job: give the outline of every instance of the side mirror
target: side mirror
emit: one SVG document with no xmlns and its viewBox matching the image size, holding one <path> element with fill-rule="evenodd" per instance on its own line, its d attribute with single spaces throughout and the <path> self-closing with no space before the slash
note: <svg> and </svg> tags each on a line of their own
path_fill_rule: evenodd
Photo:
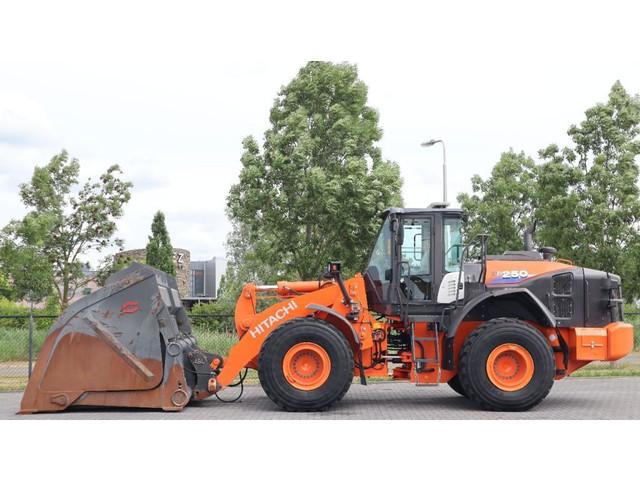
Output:
<svg viewBox="0 0 640 480">
<path fill-rule="evenodd" d="M 384 274 L 385 280 L 386 281 L 391 281 L 392 279 L 392 269 L 386 269 Z"/>
</svg>

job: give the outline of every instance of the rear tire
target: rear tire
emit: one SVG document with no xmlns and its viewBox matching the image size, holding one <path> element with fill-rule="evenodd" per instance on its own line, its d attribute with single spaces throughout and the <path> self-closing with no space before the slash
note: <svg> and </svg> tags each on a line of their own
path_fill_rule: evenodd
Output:
<svg viewBox="0 0 640 480">
<path fill-rule="evenodd" d="M 258 371 L 260 382 L 266 394 L 272 401 L 285 410 L 305 412 L 326 410 L 344 397 L 353 380 L 354 361 L 352 348 L 339 330 L 328 322 L 310 318 L 301 318 L 288 321 L 269 334 L 262 346 L 258 361 Z"/>
<path fill-rule="evenodd" d="M 460 352 L 459 376 L 461 385 L 469 398 L 477 403 L 484 409 L 502 411 L 522 411 L 530 409 L 540 403 L 548 394 L 553 384 L 555 373 L 555 362 L 552 349 L 540 331 L 528 324 L 519 320 L 507 318 L 497 318 L 482 324 L 469 334 Z"/>
<path fill-rule="evenodd" d="M 468 397 L 461 384 L 460 381 L 459 375 L 457 375 L 453 377 L 447 382 L 451 389 L 453 390 L 460 395 L 464 397 Z"/>
</svg>

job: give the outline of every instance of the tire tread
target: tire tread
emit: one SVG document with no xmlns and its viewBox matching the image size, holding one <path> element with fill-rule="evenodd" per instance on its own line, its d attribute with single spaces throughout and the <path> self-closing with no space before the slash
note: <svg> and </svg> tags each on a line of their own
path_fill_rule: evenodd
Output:
<svg viewBox="0 0 640 480">
<path fill-rule="evenodd" d="M 487 401 L 476 392 L 468 377 L 470 369 L 471 351 L 480 337 L 488 330 L 498 328 L 503 325 L 519 326 L 534 335 L 541 336 L 539 331 L 527 323 L 518 319 L 501 317 L 487 321 L 476 328 L 466 338 L 460 352 L 459 359 L 459 377 L 461 385 L 468 398 L 472 400 L 486 410 L 495 411 L 523 411 L 531 409 L 540 403 L 549 393 L 553 385 L 553 376 L 534 401 L 530 402 L 526 402 L 521 405 L 503 406 Z M 550 345 L 546 341 L 544 342 L 548 349 L 548 353 L 553 360 L 553 352 Z"/>
<path fill-rule="evenodd" d="M 337 334 L 336 339 L 342 343 L 342 347 L 352 353 L 349 356 L 349 364 L 345 367 L 349 372 L 353 372 L 354 368 L 354 364 L 352 348 L 342 333 L 334 326 L 328 322 L 313 318 L 306 317 L 293 319 L 285 323 L 269 334 L 261 347 L 259 355 L 259 365 L 264 357 L 266 362 L 268 360 L 263 355 L 268 355 L 271 350 L 271 344 L 276 341 L 280 335 L 286 335 L 288 330 L 298 328 L 302 325 L 322 326 L 321 328 L 329 329 L 333 334 Z M 300 412 L 325 411 L 329 409 L 333 406 L 345 396 L 351 385 L 351 381 L 345 383 L 338 395 L 331 401 L 321 406 L 293 405 L 284 401 L 272 387 L 271 383 L 262 372 L 262 368 L 259 368 L 258 373 L 261 385 L 267 396 L 278 406 L 284 410 L 290 412 Z"/>
</svg>

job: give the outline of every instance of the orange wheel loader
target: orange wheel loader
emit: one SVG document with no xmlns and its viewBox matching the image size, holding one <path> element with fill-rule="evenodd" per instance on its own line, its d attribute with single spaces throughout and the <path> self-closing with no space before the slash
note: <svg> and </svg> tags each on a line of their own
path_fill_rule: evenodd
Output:
<svg viewBox="0 0 640 480">
<path fill-rule="evenodd" d="M 225 358 L 198 349 L 173 278 L 147 266 L 135 265 L 111 277 L 103 289 L 73 304 L 57 321 L 40 351 L 34 373 L 22 399 L 21 412 L 56 411 L 79 405 L 145 407 L 181 410 L 189 401 L 200 399 L 241 383 L 247 368 L 257 369 L 262 388 L 274 403 L 288 411 L 317 411 L 327 409 L 343 398 L 356 376 L 364 384 L 371 377 L 413 382 L 419 386 L 446 383 L 454 390 L 487 410 L 520 411 L 532 408 L 546 397 L 554 383 L 594 360 L 619 360 L 633 349 L 633 326 L 624 322 L 620 276 L 581 267 L 556 257 L 554 248 L 506 252 L 501 255 L 486 255 L 486 235 L 480 235 L 467 245 L 462 244 L 463 211 L 434 204 L 428 208 L 392 208 L 387 210 L 365 271 L 343 280 L 339 262 L 331 262 L 318 281 L 279 282 L 275 285 L 245 284 L 235 310 L 235 325 L 239 339 Z M 278 301 L 258 312 L 259 301 L 265 298 Z"/>
</svg>

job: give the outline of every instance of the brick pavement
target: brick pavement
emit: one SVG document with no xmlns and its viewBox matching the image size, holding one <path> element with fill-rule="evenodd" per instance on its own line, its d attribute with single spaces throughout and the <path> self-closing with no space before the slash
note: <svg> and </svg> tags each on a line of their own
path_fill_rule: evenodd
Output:
<svg viewBox="0 0 640 480">
<path fill-rule="evenodd" d="M 223 404 L 214 398 L 192 404 L 182 412 L 174 413 L 136 409 L 85 410 L 56 414 L 43 414 L 20 416 L 14 414 L 18 409 L 21 393 L 0 393 L 0 420 L 13 419 L 177 419 L 185 420 L 230 419 L 246 420 L 259 419 L 456 419 L 464 420 L 471 419 L 640 419 L 640 377 L 614 378 L 573 378 L 556 382 L 549 396 L 537 407 L 529 412 L 513 413 L 479 411 L 473 403 L 457 395 L 446 385 L 435 387 L 417 387 L 412 384 L 385 382 L 363 386 L 354 384 L 343 400 L 328 412 L 304 413 L 290 413 L 279 410 L 266 396 L 259 386 L 247 386 L 241 402 L 230 404 Z M 222 394 L 231 397 L 234 392 L 229 391 Z"/>
</svg>

